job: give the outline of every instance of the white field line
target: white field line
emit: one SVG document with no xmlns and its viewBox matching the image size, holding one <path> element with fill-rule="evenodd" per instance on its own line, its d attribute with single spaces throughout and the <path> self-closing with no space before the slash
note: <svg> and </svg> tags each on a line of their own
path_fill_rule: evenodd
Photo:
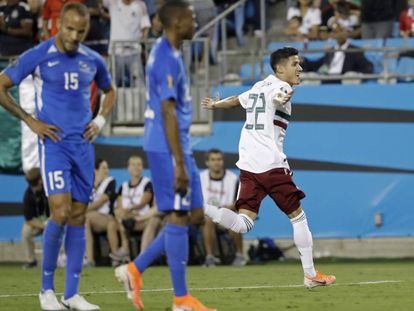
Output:
<svg viewBox="0 0 414 311">
<path fill-rule="evenodd" d="M 296 288 L 305 287 L 301 284 L 299 285 L 295 285 L 274 285 L 252 286 L 245 286 L 223 287 L 218 287 L 196 288 L 191 288 L 191 292 L 198 291 L 219 291 L 228 290 L 259 289 L 267 289 L 290 288 Z M 338 283 L 329 286 L 342 286 L 365 285 L 372 285 L 392 283 L 401 283 L 405 281 L 399 280 L 382 280 L 378 281 L 369 281 L 349 283 Z M 80 294 L 84 295 L 113 294 L 122 294 L 126 292 L 122 290 L 112 291 L 104 291 L 99 291 L 81 292 Z M 38 296 L 38 293 L 29 293 L 25 294 L 14 294 L 6 295 L 0 294 L 0 299 L 4 298 L 8 298 L 31 297 Z M 144 289 L 140 292 L 168 292 L 172 291 L 172 288 L 165 288 L 161 289 Z M 57 293 L 57 295 L 61 295 L 64 293 Z"/>
</svg>

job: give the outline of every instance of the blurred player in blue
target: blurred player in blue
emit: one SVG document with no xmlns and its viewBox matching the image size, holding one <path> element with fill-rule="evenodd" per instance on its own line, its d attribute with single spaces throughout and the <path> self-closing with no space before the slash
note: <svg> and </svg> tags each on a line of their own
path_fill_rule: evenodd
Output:
<svg viewBox="0 0 414 311">
<path fill-rule="evenodd" d="M 62 11 L 57 35 L 22 54 L 16 62 L 0 74 L 0 104 L 14 116 L 24 121 L 39 137 L 39 152 L 43 182 L 51 210 L 51 217 L 44 231 L 43 244 L 42 285 L 39 297 L 42 310 L 67 310 L 67 308 L 79 310 L 99 310 L 99 306 L 91 304 L 78 294 L 79 277 L 81 272 L 85 248 L 85 213 L 92 193 L 94 173 L 94 153 L 92 141 L 96 138 L 115 102 L 115 90 L 103 59 L 81 43 L 88 31 L 89 23 L 88 9 L 83 4 L 66 4 Z M 8 88 L 18 84 L 28 75 L 34 75 L 36 90 L 36 110 L 37 118 L 32 117 L 18 106 L 8 93 Z M 58 254 L 62 243 L 63 235 L 67 262 L 65 291 L 60 303 L 55 296 L 54 285 L 54 275 Z M 90 84 L 94 80 L 105 95 L 100 114 L 93 119 L 90 107 Z"/>
<path fill-rule="evenodd" d="M 115 270 L 116 277 L 123 282 L 135 306 L 142 311 L 144 307 L 140 293 L 142 285 L 142 274 L 150 264 L 162 254 L 166 254 L 174 290 L 173 311 L 186 310 L 201 311 L 214 310 L 206 307 L 188 292 L 186 281 L 186 270 L 189 250 L 188 231 L 189 222 L 198 223 L 204 219 L 203 208 L 203 201 L 198 170 L 190 148 L 190 137 L 189 132 L 192 119 L 192 106 L 187 77 L 180 50 L 182 41 L 191 39 L 195 29 L 195 17 L 192 7 L 185 1 L 172 0 L 167 2 L 159 11 L 159 17 L 164 27 L 165 34 L 156 42 L 149 56 L 147 67 L 147 105 L 145 115 L 145 132 L 144 145 L 151 172 L 153 184 L 158 210 L 165 213 L 167 223 L 164 229 L 145 251 L 130 264 L 119 267 Z"/>
</svg>

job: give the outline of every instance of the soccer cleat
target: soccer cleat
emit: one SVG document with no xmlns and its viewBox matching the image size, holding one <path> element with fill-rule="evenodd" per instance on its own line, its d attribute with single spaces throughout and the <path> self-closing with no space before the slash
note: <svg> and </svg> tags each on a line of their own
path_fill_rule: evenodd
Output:
<svg viewBox="0 0 414 311">
<path fill-rule="evenodd" d="M 183 297 L 175 297 L 173 303 L 172 311 L 217 311 L 217 309 L 212 309 L 205 306 L 196 298 L 190 295 L 187 295 Z"/>
<path fill-rule="evenodd" d="M 53 290 L 49 289 L 44 292 L 39 293 L 39 298 L 41 310 L 46 311 L 52 311 L 67 310 L 57 299 L 55 294 Z"/>
<path fill-rule="evenodd" d="M 66 308 L 70 310 L 87 311 L 95 311 L 100 310 L 100 306 L 92 304 L 86 301 L 84 297 L 77 294 L 76 294 L 67 300 L 66 301 L 62 295 L 61 301 L 62 305 L 66 307 Z"/>
<path fill-rule="evenodd" d="M 322 273 L 318 271 L 317 271 L 315 277 L 311 277 L 305 276 L 304 279 L 304 285 L 308 288 L 313 288 L 319 286 L 324 286 L 329 285 L 335 282 L 336 281 L 336 277 L 333 275 L 325 275 Z"/>
<path fill-rule="evenodd" d="M 138 310 L 144 310 L 144 305 L 141 298 L 141 290 L 143 283 L 141 274 L 138 270 L 133 262 L 132 262 L 127 265 L 122 265 L 115 269 L 115 276 L 119 282 L 123 283 L 126 291 L 128 299 L 131 299 L 133 303 Z"/>
</svg>

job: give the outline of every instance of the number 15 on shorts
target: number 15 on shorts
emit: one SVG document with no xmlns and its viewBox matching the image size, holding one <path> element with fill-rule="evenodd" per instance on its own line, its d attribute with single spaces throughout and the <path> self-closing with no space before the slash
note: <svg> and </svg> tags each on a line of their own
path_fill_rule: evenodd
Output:
<svg viewBox="0 0 414 311">
<path fill-rule="evenodd" d="M 48 181 L 50 190 L 53 191 L 56 189 L 63 189 L 65 185 L 65 183 L 63 177 L 63 171 L 61 170 L 57 171 L 54 171 L 48 172 Z"/>
</svg>

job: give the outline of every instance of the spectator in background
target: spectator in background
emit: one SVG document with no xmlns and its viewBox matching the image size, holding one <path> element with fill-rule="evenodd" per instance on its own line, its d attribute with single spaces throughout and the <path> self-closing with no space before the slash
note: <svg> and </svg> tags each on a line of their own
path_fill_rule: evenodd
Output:
<svg viewBox="0 0 414 311">
<path fill-rule="evenodd" d="M 302 23 L 299 29 L 301 33 L 311 40 L 317 39 L 318 35 L 319 25 L 321 25 L 321 13 L 320 9 L 312 6 L 312 0 L 299 0 L 296 6 L 289 7 L 287 13 L 287 21 L 291 20 L 295 16 L 300 16 L 302 19 Z"/>
<path fill-rule="evenodd" d="M 321 13 L 322 21 L 321 25 L 323 26 L 327 26 L 328 24 L 328 20 L 332 17 L 334 16 L 334 12 L 337 5 L 337 3 L 341 0 L 328 0 L 328 2 L 324 5 L 321 6 Z"/>
<path fill-rule="evenodd" d="M 31 168 L 26 174 L 26 179 L 29 185 L 24 194 L 24 208 L 23 213 L 25 219 L 22 230 L 22 238 L 26 253 L 26 263 L 23 267 L 28 268 L 34 267 L 37 265 L 37 261 L 35 257 L 34 246 L 35 248 L 34 237 L 42 234 L 45 228 L 46 223 L 49 216 L 49 208 L 47 198 L 44 191 L 40 172 L 40 168 Z"/>
<path fill-rule="evenodd" d="M 145 3 L 141 0 L 104 0 L 103 5 L 109 10 L 111 22 L 110 33 L 110 41 L 109 54 L 115 56 L 115 78 L 117 86 L 130 87 L 134 87 L 138 85 L 144 86 L 144 78 L 143 65 L 141 59 L 141 44 L 136 41 L 147 38 L 149 28 L 151 26 Z M 118 41 L 131 41 L 128 43 L 115 43 Z"/>
<path fill-rule="evenodd" d="M 151 182 L 149 178 L 142 176 L 143 166 L 143 160 L 138 156 L 131 156 L 128 161 L 128 170 L 130 174 L 130 180 L 123 183 L 119 189 L 116 203 L 115 214 L 117 220 L 120 226 L 121 240 L 121 248 L 115 252 L 110 254 L 112 259 L 121 262 L 129 259 L 130 253 L 128 238 L 129 233 L 133 231 L 143 232 L 145 230 L 150 218 L 156 214 L 152 206 L 154 196 Z M 145 248 L 152 241 L 146 241 L 143 237 L 141 240 L 141 248 Z"/>
<path fill-rule="evenodd" d="M 362 29 L 361 27 L 362 35 L 362 39 L 375 38 L 386 38 L 391 37 L 392 33 L 395 13 L 395 0 L 361 0 L 361 21 Z"/>
<path fill-rule="evenodd" d="M 331 28 L 334 24 L 338 24 L 347 31 L 350 38 L 360 38 L 361 34 L 360 24 L 359 21 L 359 17 L 351 12 L 351 6 L 349 2 L 342 0 L 343 1 L 338 1 L 336 5 L 334 11 L 334 15 L 327 22 L 328 27 Z"/>
<path fill-rule="evenodd" d="M 346 53 L 345 51 L 349 48 L 358 48 L 350 44 L 348 37 L 348 33 L 346 29 L 338 24 L 333 25 L 332 35 L 336 40 L 337 43 L 335 48 L 340 50 L 334 52 L 330 52 L 326 54 L 321 58 L 315 61 L 311 61 L 304 58 L 302 67 L 305 72 L 319 72 L 320 74 L 333 75 L 339 75 L 348 72 L 371 73 L 373 72 L 373 64 L 365 58 L 363 52 L 358 52 Z M 332 80 L 325 83 L 338 83 L 338 80 L 332 81 Z"/>
<path fill-rule="evenodd" d="M 86 217 L 86 256 L 89 266 L 95 266 L 94 255 L 94 233 L 99 233 L 106 232 L 111 252 L 115 252 L 118 248 L 118 225 L 113 215 L 113 203 L 116 197 L 116 182 L 114 178 L 109 175 L 108 163 L 102 159 L 98 159 L 95 163 L 95 176 L 92 202 L 88 206 Z"/>
<path fill-rule="evenodd" d="M 229 170 L 224 168 L 224 161 L 222 152 L 217 149 L 212 149 L 207 152 L 205 163 L 207 167 L 207 169 L 201 172 L 200 176 L 203 195 L 206 203 L 214 205 L 218 207 L 227 208 L 235 210 L 234 204 L 237 196 L 238 182 L 238 176 Z M 204 246 L 205 246 L 206 256 L 204 266 L 209 267 L 215 267 L 215 259 L 213 251 L 216 239 L 216 233 L 217 225 L 209 218 L 205 216 L 205 222 L 203 230 Z M 242 266 L 246 264 L 246 261 L 243 255 L 243 239 L 242 234 L 229 231 L 236 247 L 236 255 L 232 264 L 236 266 Z"/>
<path fill-rule="evenodd" d="M 147 12 L 149 16 L 152 16 L 157 13 L 157 9 L 156 2 L 155 0 L 144 0 L 147 8 Z"/>
<path fill-rule="evenodd" d="M 58 20 L 60 16 L 61 11 L 63 7 L 66 3 L 73 2 L 84 3 L 84 0 L 46 0 L 44 4 L 42 13 L 43 17 L 42 32 L 42 37 L 44 40 L 48 39 L 56 34 L 58 30 L 57 27 Z"/>
<path fill-rule="evenodd" d="M 107 56 L 108 54 L 109 33 L 110 29 L 110 18 L 108 10 L 103 7 L 101 0 L 86 0 L 85 3 L 89 10 L 90 18 L 90 26 L 88 34 L 84 42 L 84 44 L 91 48 L 103 56 Z"/>
<path fill-rule="evenodd" d="M 413 37 L 414 35 L 414 0 L 408 0 L 408 2 L 409 8 L 401 12 L 399 19 L 400 21 L 400 35 L 405 38 L 408 37 Z"/>
<path fill-rule="evenodd" d="M 245 4 L 238 6 L 234 11 L 234 29 L 238 43 L 241 47 L 245 45 L 245 37 L 243 31 L 244 24 L 245 20 L 244 9 L 245 11 Z M 216 23 L 214 27 L 213 33 L 211 41 L 211 54 L 212 62 L 215 63 L 217 62 L 217 56 L 218 44 L 220 40 L 221 34 L 221 27 L 220 23 Z M 220 14 L 230 6 L 234 4 L 238 0 L 213 0 L 216 7 L 216 15 Z"/>
<path fill-rule="evenodd" d="M 215 18 L 216 14 L 216 7 L 213 0 L 189 0 L 188 2 L 193 6 L 196 18 L 197 30 L 201 29 L 213 19 Z M 215 32 L 215 27 L 213 26 L 204 33 L 202 34 L 201 38 L 206 38 L 210 39 L 211 44 L 210 48 L 211 54 L 214 59 L 217 52 L 217 38 L 213 36 L 217 35 Z M 194 42 L 192 46 L 193 55 L 198 56 L 199 61 L 203 56 L 203 42 Z"/>
<path fill-rule="evenodd" d="M 289 20 L 285 29 L 284 32 L 287 37 L 287 41 L 305 41 L 306 37 L 300 30 L 300 29 L 302 22 L 302 17 L 300 16 L 294 16 Z"/>
<path fill-rule="evenodd" d="M 5 5 L 0 5 L 0 56 L 17 56 L 33 46 L 33 18 L 29 7 L 27 3 L 21 2 L 18 0 L 7 0 Z"/>
<path fill-rule="evenodd" d="M 158 14 L 155 14 L 151 16 L 151 27 L 148 33 L 148 38 L 151 39 L 156 39 L 162 36 L 163 28 L 161 22 L 160 22 Z"/>
</svg>

